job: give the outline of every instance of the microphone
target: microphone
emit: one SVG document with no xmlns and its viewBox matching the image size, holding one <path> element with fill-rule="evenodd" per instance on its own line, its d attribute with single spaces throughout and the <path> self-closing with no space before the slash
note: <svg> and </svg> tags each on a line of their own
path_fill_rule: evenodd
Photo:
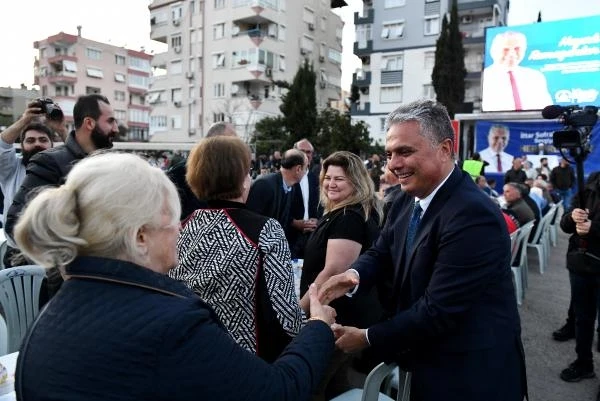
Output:
<svg viewBox="0 0 600 401">
<path fill-rule="evenodd" d="M 548 119 L 555 119 L 560 116 L 569 109 L 559 105 L 548 105 L 550 106 L 546 106 L 542 111 L 542 114 L 543 118 Z"/>
</svg>

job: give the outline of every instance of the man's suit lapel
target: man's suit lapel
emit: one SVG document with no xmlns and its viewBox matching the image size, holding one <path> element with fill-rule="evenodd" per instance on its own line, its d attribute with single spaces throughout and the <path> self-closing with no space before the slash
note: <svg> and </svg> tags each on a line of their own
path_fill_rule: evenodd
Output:
<svg viewBox="0 0 600 401">
<path fill-rule="evenodd" d="M 414 242 L 413 248 L 407 252 L 405 248 L 402 249 L 403 255 L 402 260 L 404 265 L 402 279 L 400 286 L 400 292 L 405 291 L 406 279 L 410 271 L 413 267 L 413 262 L 416 250 L 429 232 L 435 218 L 439 214 L 443 212 L 443 206 L 447 200 L 457 187 L 462 179 L 462 175 L 460 170 L 456 166 L 448 179 L 438 191 L 422 217 L 418 227 Z M 407 228 L 403 230 L 402 246 L 405 247 Z M 409 216 L 406 220 L 405 226 L 408 226 Z M 413 212 L 411 207 L 410 212 Z"/>
</svg>

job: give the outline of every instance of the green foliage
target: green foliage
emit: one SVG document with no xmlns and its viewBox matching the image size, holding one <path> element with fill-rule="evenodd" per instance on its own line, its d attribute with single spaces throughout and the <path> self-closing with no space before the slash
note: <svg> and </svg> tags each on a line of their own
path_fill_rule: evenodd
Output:
<svg viewBox="0 0 600 401">
<path fill-rule="evenodd" d="M 359 155 L 367 154 L 372 148 L 368 128 L 363 121 L 352 123 L 350 115 L 346 113 L 342 113 L 335 109 L 325 108 L 319 115 L 318 120 L 319 132 L 313 143 L 318 152 L 324 157 L 338 150 L 344 150 L 352 152 Z"/>
<path fill-rule="evenodd" d="M 462 42 L 462 35 L 459 29 L 459 22 L 457 0 L 453 0 L 451 10 L 450 21 L 448 22 L 445 15 L 442 21 L 442 26 L 440 35 L 436 43 L 435 62 L 432 74 L 432 82 L 439 102 L 445 105 L 451 117 L 459 110 L 464 100 L 466 70 L 464 63 L 464 48 Z"/>
<path fill-rule="evenodd" d="M 317 122 L 316 93 L 316 75 L 312 64 L 305 60 L 302 66 L 300 66 L 288 91 L 282 98 L 282 102 L 280 109 L 285 117 L 285 126 L 291 141 L 293 143 L 305 137 L 310 138 L 316 134 Z"/>
<path fill-rule="evenodd" d="M 258 121 L 255 126 L 256 134 L 252 137 L 251 142 L 254 146 L 258 155 L 263 154 L 268 155 L 273 153 L 273 151 L 278 150 L 289 149 L 289 136 L 286 132 L 284 117 L 279 116 L 277 117 L 270 117 L 264 118 Z"/>
</svg>

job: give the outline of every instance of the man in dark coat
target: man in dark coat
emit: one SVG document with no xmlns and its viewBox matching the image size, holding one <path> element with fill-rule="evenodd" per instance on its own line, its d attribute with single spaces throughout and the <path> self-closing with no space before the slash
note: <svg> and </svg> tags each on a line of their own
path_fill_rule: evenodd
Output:
<svg viewBox="0 0 600 401">
<path fill-rule="evenodd" d="M 334 325 L 338 347 L 347 352 L 355 352 L 370 346 L 384 361 L 399 363 L 402 368 L 412 372 L 411 399 L 423 401 L 522 401 L 526 391 L 525 361 L 520 335 L 520 325 L 510 267 L 510 241 L 504 220 L 499 209 L 454 162 L 454 135 L 446 109 L 440 104 L 430 101 L 418 101 L 400 107 L 388 116 L 386 148 L 388 167 L 399 179 L 403 192 L 394 203 L 378 241 L 344 273 L 332 277 L 320 288 L 320 297 L 327 301 L 353 291 L 363 292 L 392 271 L 396 314 L 388 320 L 371 326 L 367 329 Z"/>
<path fill-rule="evenodd" d="M 290 228 L 291 224 L 291 205 L 293 196 L 293 188 L 302 178 L 306 172 L 308 159 L 304 153 L 295 149 L 290 149 L 284 153 L 281 163 L 281 167 L 279 171 L 261 176 L 254 181 L 250 189 L 246 204 L 248 209 L 267 217 L 271 217 L 278 220 L 284 230 L 289 241 Z"/>
<path fill-rule="evenodd" d="M 304 259 L 304 248 L 309 235 L 315 230 L 318 219 L 322 213 L 319 207 L 319 177 L 311 171 L 311 166 L 314 153 L 314 146 L 306 139 L 302 139 L 294 144 L 294 149 L 300 150 L 307 156 L 308 162 L 308 168 L 306 173 L 298 183 L 294 185 L 292 202 L 291 207 L 291 227 L 289 235 L 290 245 L 290 250 L 293 258 Z"/>
</svg>

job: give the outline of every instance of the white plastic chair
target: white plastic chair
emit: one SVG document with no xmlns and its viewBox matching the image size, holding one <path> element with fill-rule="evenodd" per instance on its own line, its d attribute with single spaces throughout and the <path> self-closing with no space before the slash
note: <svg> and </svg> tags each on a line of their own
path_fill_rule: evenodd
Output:
<svg viewBox="0 0 600 401">
<path fill-rule="evenodd" d="M 550 219 L 552 217 L 550 212 L 542 217 L 537 228 L 535 229 L 535 233 L 531 241 L 527 242 L 527 248 L 535 248 L 537 252 L 539 264 L 539 270 L 540 274 L 544 274 L 546 266 L 547 260 L 547 256 L 549 252 L 548 239 L 549 241 L 548 230 Z"/>
<path fill-rule="evenodd" d="M 558 227 L 559 220 L 558 217 L 564 200 L 560 200 L 559 202 L 555 204 L 556 208 L 554 210 L 554 214 L 550 220 L 549 227 L 549 232 L 551 245 L 554 247 L 557 245 Z"/>
<path fill-rule="evenodd" d="M 46 271 L 43 267 L 35 265 L 16 267 L 0 270 L 0 303 L 4 311 L 8 333 L 7 352 L 10 353 L 18 351 L 22 340 L 29 326 L 33 321 L 39 312 L 39 300 L 40 290 Z"/>
<path fill-rule="evenodd" d="M 517 302 L 520 306 L 524 297 L 524 292 L 528 285 L 528 274 L 527 251 L 527 243 L 530 233 L 533 228 L 535 223 L 534 221 L 530 221 L 516 231 L 517 234 L 515 246 L 512 250 L 511 259 L 511 270 L 513 274 Z"/>
<path fill-rule="evenodd" d="M 0 269 L 4 269 L 6 267 L 4 264 L 4 256 L 7 250 L 8 244 L 6 239 L 4 239 L 4 240 L 0 242 Z"/>
<path fill-rule="evenodd" d="M 353 389 L 345 392 L 330 400 L 331 401 L 394 401 L 394 399 L 387 395 L 380 392 L 382 385 L 386 379 L 389 379 L 394 370 L 398 370 L 396 364 L 391 364 L 379 363 L 369 374 L 366 379 L 365 384 L 363 389 Z M 398 401 L 409 401 L 409 390 L 404 385 L 402 389 L 398 389 Z M 410 374 L 405 374 L 403 385 L 406 380 L 410 381 Z"/>
</svg>

